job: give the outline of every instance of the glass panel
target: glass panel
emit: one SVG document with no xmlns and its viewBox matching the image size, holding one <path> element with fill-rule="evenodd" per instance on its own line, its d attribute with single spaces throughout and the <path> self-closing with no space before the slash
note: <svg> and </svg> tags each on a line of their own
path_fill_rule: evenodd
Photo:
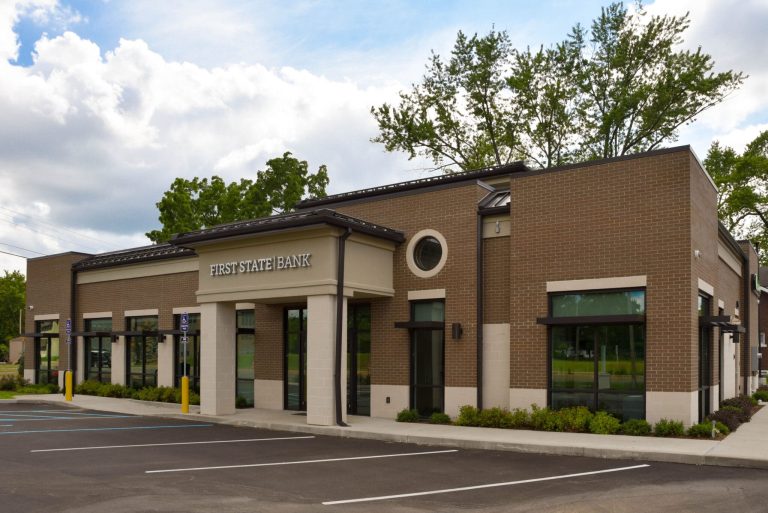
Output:
<svg viewBox="0 0 768 513">
<path fill-rule="evenodd" d="M 300 336 L 299 332 L 287 333 L 286 368 L 286 384 L 287 388 L 286 403 L 286 408 L 290 410 L 300 410 L 300 375 L 299 364 Z M 297 321 L 299 317 L 294 317 Z M 289 322 L 291 318 L 289 314 Z"/>
<path fill-rule="evenodd" d="M 594 327 L 554 326 L 552 330 L 552 389 L 594 389 Z"/>
<path fill-rule="evenodd" d="M 158 347 L 158 338 L 153 336 L 151 337 L 145 337 L 144 348 L 145 346 L 145 362 L 144 385 L 147 386 L 157 386 Z"/>
<path fill-rule="evenodd" d="M 442 385 L 443 375 L 443 343 L 442 345 L 443 333 L 441 330 L 414 330 L 414 359 L 413 363 L 414 375 L 414 385 Z"/>
<path fill-rule="evenodd" d="M 585 406 L 593 410 L 594 410 L 594 395 L 592 391 L 586 392 L 573 392 L 553 391 L 551 405 L 552 409 L 557 409 L 575 406 Z"/>
<path fill-rule="evenodd" d="M 237 328 L 242 329 L 255 329 L 255 315 L 253 310 L 238 310 L 236 314 L 237 316 Z"/>
<path fill-rule="evenodd" d="M 47 337 L 39 339 L 38 370 L 39 368 L 39 383 L 45 384 L 49 382 L 49 359 L 48 361 L 49 353 L 49 340 Z"/>
<path fill-rule="evenodd" d="M 413 392 L 413 401 L 414 407 L 422 417 L 429 417 L 433 412 L 442 412 L 443 396 L 443 387 L 414 387 Z"/>
<path fill-rule="evenodd" d="M 287 324 L 286 329 L 288 333 L 297 333 L 301 330 L 300 317 L 301 311 L 297 309 L 291 309 L 287 311 Z"/>
<path fill-rule="evenodd" d="M 254 334 L 239 334 L 237 337 L 237 379 L 255 379 L 254 366 L 255 338 Z"/>
<path fill-rule="evenodd" d="M 698 316 L 707 316 L 711 315 L 711 301 L 708 296 L 698 295 Z"/>
<path fill-rule="evenodd" d="M 47 320 L 45 321 L 36 321 L 36 328 L 37 326 L 36 332 L 41 333 L 59 333 L 59 324 L 58 320 Z"/>
<path fill-rule="evenodd" d="M 85 331 L 90 332 L 100 331 L 101 332 L 107 332 L 112 331 L 112 318 L 103 318 L 101 319 L 85 319 Z"/>
<path fill-rule="evenodd" d="M 148 316 L 144 317 L 128 317 L 128 331 L 157 331 L 158 327 L 158 320 L 157 316 Z"/>
<path fill-rule="evenodd" d="M 435 321 L 440 322 L 444 321 L 444 302 L 440 301 L 436 301 L 434 302 L 416 302 L 412 303 L 413 313 L 413 321 Z"/>
<path fill-rule="evenodd" d="M 236 382 L 236 391 L 237 397 L 242 397 L 245 401 L 246 406 L 254 406 L 254 380 L 244 380 L 238 379 Z"/>
<path fill-rule="evenodd" d="M 414 249 L 413 254 L 414 260 L 416 264 L 421 270 L 428 271 L 434 269 L 440 261 L 442 256 L 442 248 L 440 243 L 436 238 L 429 236 L 430 237 L 425 237 L 418 241 Z"/>
<path fill-rule="evenodd" d="M 112 349 L 111 339 L 108 337 L 101 337 L 101 346 L 100 353 L 101 359 L 100 363 L 101 367 L 101 382 L 107 383 L 111 382 L 111 371 Z"/>
<path fill-rule="evenodd" d="M 624 420 L 636 418 L 644 418 L 644 361 L 645 339 L 643 325 L 623 325 L 619 326 L 603 326 L 597 329 L 598 349 L 598 409 L 605 410 Z"/>
<path fill-rule="evenodd" d="M 143 337 L 129 337 L 129 361 L 130 377 L 128 386 L 139 387 L 142 385 L 143 369 Z"/>
<path fill-rule="evenodd" d="M 359 330 L 357 340 L 357 415 L 370 415 L 370 389 L 371 385 L 370 374 L 370 331 Z"/>
<path fill-rule="evenodd" d="M 553 317 L 567 317 L 609 315 L 641 315 L 645 313 L 645 292 L 641 290 L 633 291 L 601 292 L 551 295 Z"/>
</svg>

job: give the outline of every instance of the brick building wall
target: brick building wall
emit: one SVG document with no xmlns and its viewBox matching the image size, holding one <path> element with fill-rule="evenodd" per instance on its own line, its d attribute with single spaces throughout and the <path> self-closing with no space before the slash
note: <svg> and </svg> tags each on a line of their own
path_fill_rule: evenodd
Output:
<svg viewBox="0 0 768 513">
<path fill-rule="evenodd" d="M 510 258 L 509 254 L 510 248 L 510 237 L 496 237 L 484 239 L 483 260 L 483 281 L 484 303 L 483 322 L 487 324 L 498 323 L 510 323 Z"/>
<path fill-rule="evenodd" d="M 692 332 L 691 281 L 691 259 L 690 152 L 685 148 L 651 155 L 513 176 L 511 187 L 512 246 L 510 251 L 511 383 L 512 388 L 547 388 L 548 329 L 535 321 L 548 315 L 546 281 L 646 275 L 647 279 L 646 310 L 646 390 L 691 391 L 694 382 Z"/>
<path fill-rule="evenodd" d="M 371 379 L 373 384 L 409 385 L 409 342 L 408 330 L 394 328 L 394 321 L 406 321 L 410 318 L 408 290 L 446 289 L 445 318 L 446 326 L 459 321 L 464 331 L 461 340 L 452 340 L 450 332 L 446 332 L 445 345 L 445 385 L 451 387 L 476 387 L 476 257 L 477 203 L 489 190 L 471 181 L 454 187 L 418 191 L 418 195 L 406 195 L 367 199 L 363 202 L 333 205 L 328 206 L 342 213 L 404 232 L 407 240 L 394 251 L 393 276 L 395 294 L 393 298 L 377 299 L 372 302 L 372 328 Z M 406 262 L 407 241 L 421 229 L 435 229 L 446 238 L 448 256 L 445 266 L 435 277 L 423 278 L 415 276 L 409 269 Z"/>
<path fill-rule="evenodd" d="M 35 331 L 35 315 L 59 314 L 60 368 L 65 370 L 68 365 L 68 353 L 66 349 L 65 320 L 71 316 L 71 265 L 90 255 L 79 253 L 66 253 L 47 257 L 28 259 L 27 264 L 26 304 L 27 312 L 25 323 L 25 333 L 31 333 Z M 25 358 L 24 365 L 26 369 L 34 369 L 36 364 L 35 359 L 34 340 L 28 336 L 25 341 L 24 354 L 33 356 Z"/>
</svg>

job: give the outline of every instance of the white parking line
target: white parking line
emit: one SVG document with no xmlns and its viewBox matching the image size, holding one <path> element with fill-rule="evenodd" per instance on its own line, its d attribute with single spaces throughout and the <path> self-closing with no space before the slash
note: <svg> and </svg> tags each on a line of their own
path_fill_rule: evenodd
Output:
<svg viewBox="0 0 768 513">
<path fill-rule="evenodd" d="M 93 420 L 115 418 L 132 418 L 132 415 L 101 415 L 94 417 L 73 417 L 69 416 L 63 417 L 58 417 L 50 416 L 46 417 L 28 418 L 26 417 L 22 418 L 18 417 L 0 418 L 0 421 L 7 422 L 23 422 L 40 421 L 63 420 Z"/>
<path fill-rule="evenodd" d="M 234 443 L 259 442 L 266 441 L 288 440 L 307 439 L 312 439 L 316 436 L 299 436 L 295 437 L 283 437 L 269 438 L 251 439 L 229 440 L 205 441 L 167 443 L 145 444 L 121 445 L 82 447 L 45 449 L 30 450 L 31 453 L 89 450 L 107 449 L 130 448 L 168 446 L 186 445 L 209 444 Z"/>
<path fill-rule="evenodd" d="M 432 451 L 409 453 L 402 453 L 378 455 L 354 457 L 308 460 L 281 462 L 237 465 L 219 466 L 172 469 L 156 470 L 145 471 L 146 474 L 210 470 L 261 467 L 289 465 L 307 464 L 359 460 L 376 459 L 415 456 L 434 455 L 459 452 L 455 449 L 450 450 Z"/>
<path fill-rule="evenodd" d="M 498 487 L 502 487 L 546 481 L 558 480 L 607 473 L 624 471 L 649 467 L 651 465 L 645 464 L 608 469 L 603 470 L 579 473 L 538 478 L 506 482 L 494 483 L 489 484 L 427 491 L 402 494 L 352 499 L 322 502 L 323 505 L 335 505 L 356 503 L 377 501 L 421 496 L 443 494 L 474 490 Z"/>
</svg>

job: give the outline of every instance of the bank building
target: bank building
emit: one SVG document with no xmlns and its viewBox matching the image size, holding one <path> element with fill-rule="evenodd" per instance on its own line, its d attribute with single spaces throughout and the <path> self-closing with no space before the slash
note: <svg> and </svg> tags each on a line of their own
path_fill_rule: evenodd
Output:
<svg viewBox="0 0 768 513">
<path fill-rule="evenodd" d="M 734 239 L 717 219 L 717 188 L 688 145 L 634 155 L 532 171 L 522 163 L 410 181 L 301 201 L 291 213 L 227 224 L 175 235 L 168 243 L 93 255 L 71 252 L 28 260 L 25 378 L 37 383 L 60 382 L 70 362 L 77 382 L 88 379 L 134 386 L 177 386 L 183 370 L 180 317 L 185 312 L 189 319 L 187 367 L 204 414 L 229 415 L 239 406 L 306 412 L 307 424 L 334 425 L 356 415 L 392 418 L 403 408 L 416 408 L 423 416 L 439 410 L 455 417 L 461 405 L 510 408 L 582 406 L 610 412 L 621 418 L 676 419 L 690 425 L 717 409 L 721 400 L 756 389 L 758 381 L 758 259 L 752 244 Z M 66 319 L 71 319 L 71 351 L 65 343 Z"/>
</svg>

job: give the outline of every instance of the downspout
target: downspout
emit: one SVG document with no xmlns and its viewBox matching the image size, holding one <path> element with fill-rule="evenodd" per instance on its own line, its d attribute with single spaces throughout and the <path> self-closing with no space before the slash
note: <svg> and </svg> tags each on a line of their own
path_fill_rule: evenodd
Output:
<svg viewBox="0 0 768 513">
<path fill-rule="evenodd" d="M 76 307 L 77 293 L 76 295 L 77 270 L 72 269 L 71 274 L 70 303 L 70 317 L 72 324 L 72 331 L 76 332 L 78 331 L 76 323 Z M 76 363 L 74 360 L 76 357 L 75 350 L 76 344 L 70 338 L 70 342 L 68 345 L 68 370 L 76 371 Z M 75 381 L 73 375 L 73 382 Z"/>
<path fill-rule="evenodd" d="M 743 279 L 744 283 L 743 299 L 744 303 L 743 307 L 744 311 L 743 318 L 745 329 L 743 349 L 743 356 L 742 369 L 744 373 L 744 385 L 743 394 L 749 395 L 749 377 L 751 373 L 751 364 L 750 360 L 751 356 L 750 343 L 750 307 L 751 281 L 749 254 L 749 251 L 744 251 L 742 257 L 744 265 Z"/>
<path fill-rule="evenodd" d="M 351 228 L 347 227 L 346 231 L 339 237 L 338 242 L 337 281 L 336 304 L 336 335 L 335 366 L 334 376 L 335 400 L 335 407 L 336 425 L 343 427 L 349 427 L 343 422 L 342 409 L 341 370 L 342 356 L 342 347 L 343 307 L 344 295 L 343 297 L 345 262 L 345 253 L 346 239 L 350 236 L 352 232 Z"/>
<path fill-rule="evenodd" d="M 477 343 L 476 351 L 477 357 L 476 365 L 477 387 L 477 408 L 483 410 L 483 325 L 484 313 L 483 260 L 484 256 L 483 245 L 483 215 L 478 211 L 477 217 L 476 240 L 476 321 Z"/>
</svg>

